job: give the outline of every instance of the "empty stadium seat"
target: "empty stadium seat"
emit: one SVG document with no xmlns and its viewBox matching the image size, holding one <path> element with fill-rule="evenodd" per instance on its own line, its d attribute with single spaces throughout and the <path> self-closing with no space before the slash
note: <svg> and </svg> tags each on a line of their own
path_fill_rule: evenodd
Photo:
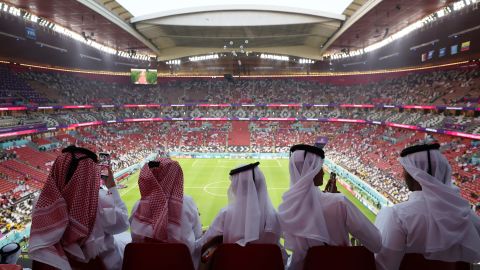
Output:
<svg viewBox="0 0 480 270">
<path fill-rule="evenodd" d="M 188 248 L 186 245 L 178 243 L 129 243 L 125 249 L 123 264 L 123 270 L 154 269 L 163 269 L 167 270 L 171 269 L 180 270 L 193 270 L 194 268 L 190 253 Z"/>
<path fill-rule="evenodd" d="M 96 256 L 96 258 L 91 260 L 87 263 L 82 263 L 77 261 L 71 260 L 69 260 L 72 269 L 79 270 L 105 270 L 107 269 L 100 258 Z M 32 261 L 32 270 L 56 270 L 58 269 L 50 265 L 37 261 L 33 260 L 35 261 Z"/>
<path fill-rule="evenodd" d="M 249 244 L 245 247 L 235 244 L 223 244 L 218 247 L 213 256 L 210 269 L 215 270 L 246 270 L 244 269 L 253 270 L 280 270 L 284 269 L 283 261 L 281 251 L 277 245 L 271 244 Z"/>
<path fill-rule="evenodd" d="M 423 255 L 411 253 L 412 254 L 406 254 L 403 259 L 400 266 L 399 270 L 422 269 L 448 270 L 470 270 L 470 264 L 465 262 L 447 262 L 435 260 L 429 260 L 425 259 Z"/>
<path fill-rule="evenodd" d="M 330 269 L 341 270 L 376 270 L 374 255 L 369 250 L 362 246 L 347 247 L 331 246 L 318 246 L 309 248 L 304 264 L 304 270 Z"/>
</svg>

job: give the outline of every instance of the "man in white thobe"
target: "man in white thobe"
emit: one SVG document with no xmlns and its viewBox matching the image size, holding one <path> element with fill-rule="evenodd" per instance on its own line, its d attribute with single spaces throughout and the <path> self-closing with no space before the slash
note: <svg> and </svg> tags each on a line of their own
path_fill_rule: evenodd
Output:
<svg viewBox="0 0 480 270">
<path fill-rule="evenodd" d="M 281 234 L 277 214 L 268 195 L 265 178 L 259 167 L 259 162 L 238 167 L 230 172 L 231 184 L 228 191 L 229 199 L 229 205 L 221 210 L 210 226 L 206 233 L 197 242 L 197 246 L 201 247 L 216 236 L 223 235 L 223 243 L 236 243 L 244 247 L 248 243 L 278 244 L 283 252 L 284 259 L 286 260 L 286 254 L 279 242 Z"/>
<path fill-rule="evenodd" d="M 323 182 L 323 165 L 324 153 L 322 149 L 308 145 L 295 145 L 290 150 L 290 189 L 282 196 L 283 200 L 279 207 L 279 219 L 285 238 L 285 247 L 293 252 L 288 265 L 288 270 L 303 270 L 303 262 L 307 252 L 310 247 L 328 244 L 332 246 L 350 246 L 349 233 L 355 237 L 372 252 L 378 252 L 381 247 L 381 238 L 377 229 L 344 195 L 337 193 L 323 193 L 318 188 Z"/>
<path fill-rule="evenodd" d="M 105 184 L 108 190 L 100 189 L 100 171 L 97 162 L 97 156 L 87 149 L 71 146 L 64 149 L 53 165 L 48 178 L 41 192 L 32 214 L 32 224 L 29 245 L 29 255 L 31 259 L 62 269 L 71 269 L 69 259 L 85 263 L 97 257 L 101 259 L 107 269 L 122 269 L 123 254 L 119 253 L 115 243 L 113 235 L 126 231 L 128 227 L 128 212 L 116 189 L 111 168 Z"/>
<path fill-rule="evenodd" d="M 384 207 L 378 215 L 375 224 L 379 229 L 382 235 L 382 249 L 376 256 L 377 269 L 393 270 L 398 269 L 405 254 L 410 253 L 416 253 L 423 254 L 426 259 L 454 262 L 455 261 L 476 262 L 480 261 L 480 218 L 471 210 L 467 201 L 461 197 L 458 187 L 453 185 L 451 179 L 451 168 L 447 159 L 439 152 L 440 144 L 428 144 L 409 147 L 403 150 L 399 160 L 404 169 L 404 175 L 407 186 L 412 192 L 408 201 L 396 205 L 392 207 Z"/>
</svg>

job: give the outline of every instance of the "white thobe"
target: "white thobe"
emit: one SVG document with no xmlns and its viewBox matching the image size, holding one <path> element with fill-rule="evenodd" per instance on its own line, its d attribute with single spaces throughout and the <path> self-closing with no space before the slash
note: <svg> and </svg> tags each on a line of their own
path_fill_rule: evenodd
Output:
<svg viewBox="0 0 480 270">
<path fill-rule="evenodd" d="M 96 219 L 91 233 L 83 245 L 79 247 L 78 243 L 74 243 L 68 246 L 63 246 L 64 250 L 73 256 L 79 261 L 87 262 L 97 256 L 99 256 L 107 269 L 118 270 L 122 269 L 123 253 L 118 252 L 113 235 L 127 230 L 129 226 L 128 219 L 128 211 L 119 194 L 116 188 L 112 187 L 108 191 L 101 189 L 99 192 L 99 198 Z M 38 260 L 61 269 L 68 269 L 68 265 L 62 265 L 60 261 L 48 251 L 44 249 L 40 249 L 30 253 L 31 256 L 44 259 Z"/>
<path fill-rule="evenodd" d="M 168 226 L 168 241 L 172 243 L 181 243 L 185 244 L 189 248 L 195 268 L 197 268 L 200 258 L 200 250 L 195 247 L 195 241 L 201 237 L 202 233 L 202 228 L 198 212 L 198 209 L 191 196 L 185 195 L 183 197 L 183 201 L 181 217 L 181 226 L 179 231 L 176 225 L 170 224 Z M 143 241 L 144 236 L 136 235 L 132 232 L 132 239 L 139 242 Z M 131 221 L 138 207 L 139 201 L 137 201 L 133 207 L 131 216 L 130 221 Z M 144 232 L 148 235 L 153 235 L 153 225 L 149 228 L 150 232 Z"/>
<path fill-rule="evenodd" d="M 227 211 L 227 208 L 222 208 L 219 213 L 214 220 L 205 233 L 196 243 L 197 248 L 201 249 L 205 244 L 216 236 L 220 236 L 224 234 L 224 224 Z M 287 255 L 284 248 L 279 242 L 281 234 L 275 234 L 277 233 L 261 231 L 260 234 L 259 239 L 251 242 L 253 244 L 277 244 L 280 248 L 282 252 L 282 256 L 284 260 L 284 265 L 287 259 Z M 224 239 L 224 243 L 230 243 L 225 238 Z M 279 226 L 274 227 L 280 227 Z"/>
<path fill-rule="evenodd" d="M 471 262 L 472 260 L 464 251 L 461 246 L 455 245 L 443 251 L 433 253 L 425 254 L 426 247 L 425 242 L 425 231 L 427 230 L 428 222 L 426 214 L 427 210 L 425 199 L 421 191 L 412 192 L 408 201 L 396 205 L 392 207 L 384 207 L 377 216 L 375 224 L 382 234 L 382 249 L 376 256 L 377 269 L 384 269 L 393 270 L 398 269 L 405 253 L 416 253 L 423 254 L 427 258 L 446 261 L 464 261 Z M 471 215 L 471 220 L 480 235 L 480 219 L 472 210 Z"/>
<path fill-rule="evenodd" d="M 381 237 L 377 228 L 342 194 L 322 193 L 319 197 L 322 208 L 317 211 L 323 211 L 327 228 L 329 234 L 330 242 L 326 244 L 333 246 L 350 246 L 349 233 L 357 239 L 368 249 L 374 253 L 381 249 Z M 303 262 L 309 248 L 315 246 L 321 246 L 325 244 L 321 241 L 300 237 L 293 237 L 293 247 L 292 254 L 289 260 L 288 270 L 299 270 L 303 269 Z"/>
</svg>

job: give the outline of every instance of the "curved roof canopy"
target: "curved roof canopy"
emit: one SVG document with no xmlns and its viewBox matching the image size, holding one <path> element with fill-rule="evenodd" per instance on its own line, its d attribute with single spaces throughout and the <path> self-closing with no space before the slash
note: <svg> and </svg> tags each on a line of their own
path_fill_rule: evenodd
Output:
<svg viewBox="0 0 480 270">
<path fill-rule="evenodd" d="M 180 1 L 164 2 L 160 5 L 155 5 L 146 0 L 141 1 L 119 0 L 121 4 L 135 16 L 130 21 L 141 34 L 159 49 L 159 60 L 165 60 L 212 53 L 257 52 L 290 55 L 306 58 L 321 59 L 321 48 L 328 40 L 341 26 L 346 17 L 342 13 L 352 0 L 345 0 L 328 1 L 324 0 L 302 0 L 294 1 L 288 0 L 262 1 L 260 6 L 257 0 L 232 0 L 227 3 L 217 0 L 189 1 L 184 0 Z"/>
<path fill-rule="evenodd" d="M 353 0 L 337 0 L 333 1 L 329 0 L 299 0 L 295 1 L 287 0 L 264 0 L 259 2 L 258 0 L 231 0 L 227 1 L 221 0 L 186 0 L 166 1 L 144 0 L 117 0 L 118 3 L 131 13 L 135 17 L 164 12 L 178 10 L 196 8 L 202 8 L 228 5 L 233 6 L 237 6 L 242 5 L 251 7 L 253 10 L 260 2 L 261 5 L 288 8 L 300 8 L 334 14 L 339 15 L 343 13 L 344 11 Z"/>
</svg>

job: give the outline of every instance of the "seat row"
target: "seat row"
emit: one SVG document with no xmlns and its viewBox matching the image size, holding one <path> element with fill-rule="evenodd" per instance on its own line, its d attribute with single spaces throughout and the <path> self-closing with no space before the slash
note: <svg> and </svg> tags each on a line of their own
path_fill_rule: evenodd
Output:
<svg viewBox="0 0 480 270">
<path fill-rule="evenodd" d="M 217 247 L 209 261 L 202 269 L 219 270 L 284 270 L 282 255 L 279 246 L 271 244 L 249 244 L 244 247 L 234 244 L 222 244 Z M 194 267 L 187 245 L 175 243 L 131 243 L 126 246 L 123 263 L 123 270 L 152 269 L 194 270 Z M 349 247 L 317 246 L 309 249 L 305 259 L 304 270 L 332 269 L 341 270 L 375 270 L 375 265 L 374 255 L 369 250 L 362 246 Z M 448 270 L 470 270 L 470 264 L 463 262 L 448 262 L 428 260 L 419 254 L 407 254 L 401 263 L 400 270 L 423 269 Z M 74 262 L 70 263 L 75 269 L 102 270 L 106 269 L 101 260 L 97 258 L 85 264 Z M 32 266 L 32 270 L 51 270 L 56 268 L 34 261 Z"/>
</svg>

